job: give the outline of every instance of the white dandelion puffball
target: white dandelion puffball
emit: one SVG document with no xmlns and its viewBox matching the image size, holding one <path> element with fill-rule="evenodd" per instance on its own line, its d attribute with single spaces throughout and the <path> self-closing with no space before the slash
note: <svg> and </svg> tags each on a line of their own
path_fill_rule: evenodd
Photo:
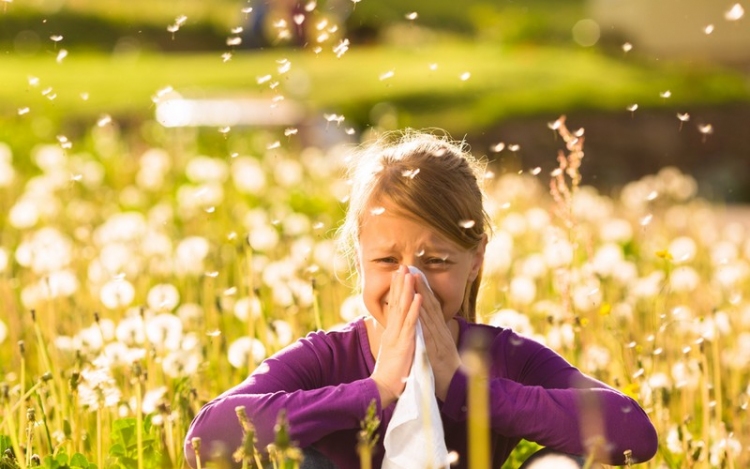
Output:
<svg viewBox="0 0 750 469">
<path fill-rule="evenodd" d="M 623 243 L 632 239 L 633 231 L 632 225 L 627 220 L 613 218 L 605 221 L 600 227 L 599 234 L 604 242 Z"/>
<path fill-rule="evenodd" d="M 572 244 L 566 240 L 558 237 L 553 237 L 552 239 L 548 239 L 545 244 L 543 250 L 543 255 L 547 264 L 551 269 L 568 265 L 572 262 L 574 253 Z"/>
<path fill-rule="evenodd" d="M 259 194 L 266 188 L 266 175 L 261 165 L 256 159 L 249 157 L 240 157 L 233 161 L 231 168 L 231 176 L 234 184 L 238 191 L 245 194 Z"/>
<path fill-rule="evenodd" d="M 176 257 L 175 261 L 176 267 L 176 271 L 182 274 L 197 275 L 204 273 L 204 261 L 210 250 L 210 245 L 208 239 L 198 236 L 192 236 L 184 239 L 178 244 L 175 251 Z"/>
<path fill-rule="evenodd" d="M 512 303 L 520 305 L 529 305 L 535 300 L 537 292 L 536 283 L 530 278 L 522 276 L 519 276 L 512 279 L 509 286 L 509 296 Z"/>
<path fill-rule="evenodd" d="M 251 297 L 244 297 L 240 298 L 235 302 L 233 310 L 234 315 L 241 321 L 246 321 L 249 319 L 255 319 L 261 316 L 262 310 L 262 306 L 258 297 L 255 296 Z"/>
<path fill-rule="evenodd" d="M 247 367 L 251 359 L 254 364 L 260 363 L 266 356 L 266 350 L 264 344 L 260 341 L 256 339 L 248 337 L 241 337 L 233 342 L 229 347 L 228 352 L 228 360 L 233 367 L 238 368 L 242 368 Z"/>
<path fill-rule="evenodd" d="M 170 313 L 162 313 L 149 318 L 146 322 L 145 326 L 147 339 L 153 344 L 164 348 L 168 350 L 175 350 L 179 349 L 182 337 L 182 323 L 178 317 Z"/>
<path fill-rule="evenodd" d="M 252 229 L 248 235 L 248 241 L 253 250 L 264 252 L 272 249 L 279 243 L 279 233 L 273 226 L 267 225 L 261 225 Z"/>
<path fill-rule="evenodd" d="M 344 321 L 349 322 L 359 317 L 368 314 L 363 301 L 361 295 L 353 295 L 346 298 L 342 303 L 340 309 L 340 316 Z"/>
<path fill-rule="evenodd" d="M 691 262 L 695 258 L 697 251 L 697 244 L 693 239 L 687 236 L 681 236 L 674 239 L 670 244 L 668 250 L 675 262 Z"/>
<path fill-rule="evenodd" d="M 116 279 L 108 282 L 102 286 L 99 297 L 103 305 L 109 309 L 115 309 L 129 306 L 133 301 L 135 294 L 135 290 L 132 284 L 127 279 Z"/>
<path fill-rule="evenodd" d="M 178 290 L 173 284 L 159 284 L 152 287 L 147 294 L 147 304 L 150 309 L 154 311 L 172 311 L 178 306 L 180 299 L 180 294 Z"/>
<path fill-rule="evenodd" d="M 229 174 L 229 169 L 225 161 L 219 159 L 206 156 L 198 156 L 191 159 L 188 163 L 186 169 L 186 174 L 189 180 L 196 183 L 205 182 L 224 182 L 227 178 Z"/>
<path fill-rule="evenodd" d="M 669 278 L 670 287 L 673 291 L 683 293 L 689 293 L 695 290 L 700 285 L 700 276 L 696 270 L 689 266 L 682 266 L 673 270 Z"/>
<path fill-rule="evenodd" d="M 491 315 L 488 323 L 493 326 L 497 327 L 508 328 L 518 333 L 526 335 L 533 335 L 533 330 L 529 318 L 526 316 L 513 309 L 508 308 L 504 308 L 497 311 Z"/>
</svg>

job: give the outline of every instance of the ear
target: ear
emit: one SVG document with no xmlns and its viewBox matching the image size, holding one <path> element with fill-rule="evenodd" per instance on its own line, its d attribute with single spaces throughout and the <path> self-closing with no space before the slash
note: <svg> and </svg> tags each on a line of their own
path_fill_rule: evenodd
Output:
<svg viewBox="0 0 750 469">
<path fill-rule="evenodd" d="M 486 248 L 488 240 L 487 234 L 485 233 L 477 246 L 475 251 L 473 255 L 472 264 L 471 270 L 469 275 L 470 283 L 475 281 L 483 265 Z"/>
</svg>

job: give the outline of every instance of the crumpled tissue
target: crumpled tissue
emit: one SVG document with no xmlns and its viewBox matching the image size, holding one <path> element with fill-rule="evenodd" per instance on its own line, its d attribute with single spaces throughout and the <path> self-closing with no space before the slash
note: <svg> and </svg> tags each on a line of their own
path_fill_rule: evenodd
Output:
<svg viewBox="0 0 750 469">
<path fill-rule="evenodd" d="M 448 468 L 448 453 L 444 438 L 442 423 L 435 393 L 434 375 L 428 360 L 421 324 L 418 320 L 416 330 L 416 341 L 415 354 L 410 373 L 406 380 L 404 391 L 399 398 L 384 437 L 385 452 L 382 469 Z M 409 266 L 411 274 L 420 274 L 429 288 L 429 286 L 423 273 L 415 267 Z"/>
</svg>

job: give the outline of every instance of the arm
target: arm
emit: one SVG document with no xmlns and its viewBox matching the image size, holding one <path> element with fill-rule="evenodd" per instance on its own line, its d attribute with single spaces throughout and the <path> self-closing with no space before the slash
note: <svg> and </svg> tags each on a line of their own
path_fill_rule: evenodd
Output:
<svg viewBox="0 0 750 469">
<path fill-rule="evenodd" d="M 490 399 L 491 425 L 494 431 L 507 437 L 524 438 L 566 453 L 586 455 L 597 442 L 603 445 L 594 454 L 598 461 L 613 464 L 625 464 L 625 450 L 632 450 L 632 459 L 639 463 L 650 459 L 656 453 L 657 441 L 656 432 L 647 415 L 634 400 L 606 385 L 583 374 L 553 351 L 538 343 L 506 330 L 500 333 L 493 342 L 491 350 L 493 360 L 490 383 Z M 465 405 L 466 400 L 467 376 L 459 370 L 451 382 L 443 411 L 457 421 L 467 420 Z"/>
<path fill-rule="evenodd" d="M 372 399 L 379 403 L 377 387 L 372 379 L 360 379 L 333 385 L 328 374 L 334 362 L 334 353 L 320 336 L 303 339 L 268 359 L 242 383 L 224 393 L 204 406 L 191 424 L 185 440 L 185 454 L 191 466 L 195 467 L 195 457 L 190 441 L 195 437 L 201 437 L 201 453 L 204 460 L 218 449 L 230 456 L 242 443 L 242 431 L 235 410 L 236 406 L 245 406 L 249 419 L 255 428 L 258 448 L 262 449 L 274 441 L 275 433 L 274 429 L 279 411 L 286 408 L 291 437 L 300 447 L 306 447 L 328 434 L 338 430 L 358 428 Z M 346 363 L 336 363 L 346 368 Z"/>
</svg>

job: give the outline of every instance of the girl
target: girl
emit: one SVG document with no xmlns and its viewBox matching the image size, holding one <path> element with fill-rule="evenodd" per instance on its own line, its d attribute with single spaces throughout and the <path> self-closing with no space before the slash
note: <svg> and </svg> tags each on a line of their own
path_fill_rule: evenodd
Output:
<svg viewBox="0 0 750 469">
<path fill-rule="evenodd" d="M 625 464 L 627 451 L 634 462 L 645 462 L 655 454 L 658 439 L 649 418 L 635 401 L 612 388 L 585 375 L 547 347 L 506 329 L 473 323 L 489 225 L 478 180 L 482 178 L 478 162 L 460 146 L 431 134 L 407 133 L 395 142 L 379 142 L 364 149 L 351 165 L 352 190 L 347 214 L 339 233 L 359 277 L 362 298 L 369 316 L 355 320 L 337 331 L 312 333 L 268 359 L 242 383 L 208 403 L 194 420 L 186 438 L 187 461 L 196 465 L 191 439 L 200 436 L 204 455 L 222 446 L 229 455 L 241 444 L 242 432 L 234 408 L 245 405 L 261 450 L 274 440 L 274 427 L 280 410 L 286 411 L 291 439 L 309 455 L 308 463 L 325 460 L 325 467 L 358 468 L 357 433 L 373 399 L 381 425 L 372 467 L 380 467 L 383 457 L 383 437 L 414 358 L 416 323 L 421 322 L 447 447 L 458 455 L 457 467 L 467 467 L 467 378 L 459 352 L 479 337 L 489 355 L 489 419 L 491 427 L 491 467 L 499 468 L 522 438 L 539 443 L 550 450 L 577 455 L 592 455 L 601 463 Z M 426 277 L 409 273 L 407 266 L 416 266 Z"/>
</svg>

